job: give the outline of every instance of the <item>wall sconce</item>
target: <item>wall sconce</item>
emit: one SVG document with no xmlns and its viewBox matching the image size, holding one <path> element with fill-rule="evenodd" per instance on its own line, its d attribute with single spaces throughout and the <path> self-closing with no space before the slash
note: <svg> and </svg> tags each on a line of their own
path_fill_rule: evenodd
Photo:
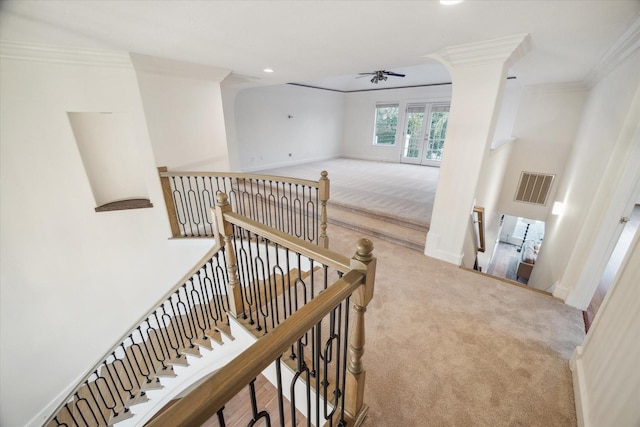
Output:
<svg viewBox="0 0 640 427">
<path fill-rule="evenodd" d="M 562 214 L 564 211 L 564 204 L 561 202 L 556 201 L 553 205 L 552 212 L 553 215 L 562 215 Z"/>
</svg>

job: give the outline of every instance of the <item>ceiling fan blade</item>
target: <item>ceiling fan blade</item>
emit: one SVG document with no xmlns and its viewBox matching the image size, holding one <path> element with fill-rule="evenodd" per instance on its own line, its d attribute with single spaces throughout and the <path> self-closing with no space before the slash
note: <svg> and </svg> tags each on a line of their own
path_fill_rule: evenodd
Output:
<svg viewBox="0 0 640 427">
<path fill-rule="evenodd" d="M 368 72 L 364 73 L 358 73 L 358 74 L 363 76 L 370 75 L 374 75 L 377 73 L 375 72 Z"/>
<path fill-rule="evenodd" d="M 405 77 L 405 74 L 402 74 L 393 72 L 385 71 L 384 74 L 391 76 L 401 77 Z"/>
</svg>

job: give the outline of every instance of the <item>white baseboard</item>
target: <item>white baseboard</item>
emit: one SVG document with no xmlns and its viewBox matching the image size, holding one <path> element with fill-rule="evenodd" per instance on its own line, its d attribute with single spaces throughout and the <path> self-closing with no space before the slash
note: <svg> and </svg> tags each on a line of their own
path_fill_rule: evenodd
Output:
<svg viewBox="0 0 640 427">
<path fill-rule="evenodd" d="M 577 422 L 577 427 L 590 427 L 588 415 L 588 398 L 585 385 L 584 374 L 582 359 L 582 347 L 578 346 L 575 350 L 570 361 L 570 366 L 572 373 L 574 397 Z"/>
<path fill-rule="evenodd" d="M 570 289 L 565 288 L 559 281 L 552 285 L 554 288 L 553 292 L 553 296 L 563 300 L 565 302 L 570 293 Z"/>
<path fill-rule="evenodd" d="M 293 159 L 288 161 L 275 163 L 263 164 L 254 166 L 246 167 L 241 168 L 240 172 L 249 173 L 268 169 L 272 169 L 289 166 L 303 164 L 340 158 L 342 156 L 336 155 L 329 155 L 327 156 L 323 156 L 312 158 L 308 158 L 301 160 L 299 159 L 295 160 Z M 318 179 L 321 177 L 318 175 Z M 318 174 L 321 172 L 319 170 Z"/>
</svg>

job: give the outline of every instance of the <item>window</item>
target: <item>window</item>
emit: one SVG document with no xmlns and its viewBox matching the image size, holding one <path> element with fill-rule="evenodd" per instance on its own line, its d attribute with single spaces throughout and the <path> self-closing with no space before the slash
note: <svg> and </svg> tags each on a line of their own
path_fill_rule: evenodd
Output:
<svg viewBox="0 0 640 427">
<path fill-rule="evenodd" d="M 376 106 L 375 124 L 374 145 L 380 145 L 391 146 L 395 145 L 397 125 L 399 107 L 398 104 L 380 104 Z"/>
<path fill-rule="evenodd" d="M 433 106 L 431 109 L 431 120 L 428 138 L 428 148 L 425 156 L 427 160 L 441 161 L 449 115 L 449 105 L 445 106 Z"/>
</svg>

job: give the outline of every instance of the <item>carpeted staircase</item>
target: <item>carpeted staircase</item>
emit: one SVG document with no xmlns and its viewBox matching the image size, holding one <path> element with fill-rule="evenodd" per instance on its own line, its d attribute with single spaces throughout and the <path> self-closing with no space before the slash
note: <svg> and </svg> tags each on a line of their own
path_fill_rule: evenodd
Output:
<svg viewBox="0 0 640 427">
<path fill-rule="evenodd" d="M 422 252 L 424 248 L 427 234 L 429 228 L 426 222 L 422 223 L 381 212 L 333 201 L 328 201 L 328 223 L 364 234 Z M 328 234 L 331 236 L 331 229 Z"/>
</svg>

